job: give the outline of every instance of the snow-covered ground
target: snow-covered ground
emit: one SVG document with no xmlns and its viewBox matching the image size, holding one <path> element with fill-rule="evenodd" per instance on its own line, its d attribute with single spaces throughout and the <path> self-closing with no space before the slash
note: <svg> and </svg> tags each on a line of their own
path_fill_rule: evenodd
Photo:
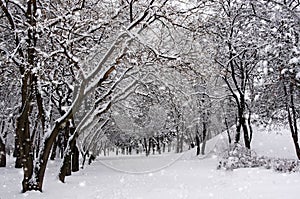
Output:
<svg viewBox="0 0 300 199">
<path fill-rule="evenodd" d="M 56 199 L 60 198 L 65 199 L 101 198 L 110 199 L 139 199 L 143 198 L 148 199 L 161 198 L 165 199 L 178 198 L 202 199 L 210 198 L 239 199 L 262 198 L 266 199 L 299 198 L 300 192 L 300 173 L 287 174 L 277 173 L 273 171 L 261 168 L 239 169 L 232 171 L 216 170 L 218 158 L 214 153 L 210 153 L 206 156 L 202 157 L 195 157 L 195 151 L 188 151 L 182 154 L 166 154 L 147 157 L 141 156 L 126 156 L 99 158 L 89 166 L 67 178 L 65 184 L 60 183 L 56 178 L 59 162 L 50 162 L 46 175 L 43 193 L 35 192 L 20 193 L 21 187 L 22 172 L 13 168 L 13 159 L 9 159 L 9 167 L 0 169 L 1 180 L 0 183 L 0 199 L 20 198 L 41 199 Z M 282 130 L 278 131 L 280 133 L 261 131 L 256 128 L 252 145 L 258 154 L 276 157 L 295 158 L 291 137 L 287 131 Z M 217 144 L 217 151 L 227 145 L 226 139 L 226 135 L 220 135 L 209 142 L 207 147 L 208 151 L 212 151 Z"/>
</svg>

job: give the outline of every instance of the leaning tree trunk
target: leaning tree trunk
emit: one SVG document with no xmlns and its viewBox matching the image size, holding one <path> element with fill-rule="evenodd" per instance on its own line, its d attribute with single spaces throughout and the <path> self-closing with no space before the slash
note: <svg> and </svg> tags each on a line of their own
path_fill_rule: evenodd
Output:
<svg viewBox="0 0 300 199">
<path fill-rule="evenodd" d="M 292 84 L 290 82 L 289 92 L 288 94 L 287 87 L 288 86 L 284 85 L 284 90 L 286 98 L 285 105 L 286 105 L 286 109 L 288 113 L 288 119 L 289 125 L 293 140 L 295 149 L 296 151 L 297 158 L 300 160 L 300 151 L 298 135 L 297 119 L 296 114 L 296 110 L 294 102 L 294 88 Z"/>
<path fill-rule="evenodd" d="M 66 131 L 65 133 L 69 135 L 69 130 L 70 131 L 73 131 L 70 133 L 71 135 L 71 137 L 68 136 L 68 137 L 64 153 L 63 161 L 62 165 L 60 169 L 59 176 L 59 180 L 64 183 L 65 181 L 65 177 L 71 175 L 71 170 L 72 154 L 72 150 L 74 146 L 76 143 L 76 139 L 72 139 L 72 136 L 75 132 L 75 128 L 69 128 L 69 125 L 66 126 Z"/>
<path fill-rule="evenodd" d="M 294 133 L 293 135 L 292 133 L 292 136 L 295 148 L 296 152 L 296 154 L 299 161 L 300 159 L 300 149 L 298 139 L 298 135 Z"/>
<path fill-rule="evenodd" d="M 23 188 L 23 191 L 27 191 L 34 190 L 42 192 L 42 188 L 44 179 L 45 172 L 47 164 L 50 154 L 53 142 L 54 142 L 60 130 L 60 128 L 67 119 L 69 119 L 68 114 L 67 116 L 60 120 L 59 122 L 55 123 L 55 125 L 52 131 L 49 135 L 49 136 L 45 138 L 42 144 L 41 149 L 39 152 L 39 156 L 34 166 L 33 175 L 29 177 L 29 182 L 30 186 L 26 187 L 28 189 L 24 190 Z"/>
<path fill-rule="evenodd" d="M 53 144 L 52 150 L 50 158 L 50 160 L 55 160 L 56 156 L 56 154 L 58 143 L 58 139 L 55 139 L 54 143 Z"/>
</svg>

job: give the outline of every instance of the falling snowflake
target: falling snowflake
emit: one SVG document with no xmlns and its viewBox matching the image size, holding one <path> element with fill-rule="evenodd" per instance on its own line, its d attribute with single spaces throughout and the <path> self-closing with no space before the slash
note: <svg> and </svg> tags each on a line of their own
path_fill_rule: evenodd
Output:
<svg viewBox="0 0 300 199">
<path fill-rule="evenodd" d="M 86 185 L 86 181 L 83 181 L 79 183 L 80 188 L 81 187 L 85 187 Z"/>
</svg>

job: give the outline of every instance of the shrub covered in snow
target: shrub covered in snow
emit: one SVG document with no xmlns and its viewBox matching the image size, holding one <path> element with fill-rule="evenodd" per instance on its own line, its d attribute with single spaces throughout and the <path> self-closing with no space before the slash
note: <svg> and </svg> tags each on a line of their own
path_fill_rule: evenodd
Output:
<svg viewBox="0 0 300 199">
<path fill-rule="evenodd" d="M 275 171 L 282 172 L 300 172 L 300 161 L 298 160 L 281 159 L 274 159 L 273 162 L 272 167 Z"/>
<path fill-rule="evenodd" d="M 222 154 L 219 163 L 217 167 L 218 169 L 222 169 L 231 170 L 239 168 L 245 168 L 262 167 L 268 169 L 274 169 L 275 171 L 282 172 L 300 172 L 300 161 L 296 160 L 282 159 L 277 159 L 271 158 L 264 156 L 259 156 L 252 150 L 250 150 L 238 144 L 234 144 L 227 150 Z"/>
</svg>

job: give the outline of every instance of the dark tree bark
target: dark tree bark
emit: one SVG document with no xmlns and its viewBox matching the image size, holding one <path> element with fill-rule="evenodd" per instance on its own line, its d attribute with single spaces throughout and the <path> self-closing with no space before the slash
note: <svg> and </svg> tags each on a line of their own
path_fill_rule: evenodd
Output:
<svg viewBox="0 0 300 199">
<path fill-rule="evenodd" d="M 147 157 L 149 154 L 149 153 L 147 145 L 147 140 L 148 139 L 144 138 L 144 143 L 145 153 Z"/>
<path fill-rule="evenodd" d="M 35 166 L 34 173 L 36 175 L 32 176 L 33 181 L 32 179 L 30 182 L 30 188 L 29 186 L 27 190 L 24 191 L 35 190 L 42 192 L 42 188 L 44 179 L 44 176 L 48 160 L 52 146 L 53 143 L 59 132 L 62 125 L 66 119 L 65 120 L 61 120 L 61 121 L 56 123 L 54 127 L 50 136 L 45 139 L 43 145 L 44 147 L 41 149 L 39 158 L 36 164 L 38 164 L 38 166 Z M 66 117 L 67 118 L 69 119 L 70 118 Z"/>
<path fill-rule="evenodd" d="M 86 149 L 83 149 L 83 152 L 81 149 L 82 160 L 82 164 L 81 169 L 83 169 L 85 164 L 86 158 L 87 157 L 89 156 L 89 151 L 88 150 L 84 151 Z"/>
<path fill-rule="evenodd" d="M 32 175 L 33 171 L 33 157 L 32 144 L 30 134 L 30 127 L 29 116 L 31 112 L 32 107 L 31 106 L 32 97 L 31 86 L 33 82 L 32 81 L 32 75 L 30 72 L 26 72 L 23 77 L 22 80 L 23 85 L 22 86 L 22 105 L 20 110 L 21 112 L 18 117 L 16 123 L 16 131 L 17 139 L 18 143 L 17 144 L 19 148 L 17 150 L 17 159 L 19 165 L 20 162 L 21 163 L 23 168 L 24 173 L 24 177 L 22 182 L 23 192 L 26 192 L 26 190 L 30 189 L 29 180 Z M 17 163 L 16 161 L 16 167 L 17 165 L 18 167 Z"/>
<path fill-rule="evenodd" d="M 116 155 L 119 155 L 119 149 L 120 148 L 116 147 Z"/>
<path fill-rule="evenodd" d="M 89 158 L 88 164 L 90 165 L 95 159 L 96 158 L 92 153 Z"/>
<path fill-rule="evenodd" d="M 197 150 L 196 154 L 197 156 L 200 155 L 200 137 L 197 131 L 196 136 L 196 138 L 195 138 Z"/>
<path fill-rule="evenodd" d="M 130 144 L 129 149 L 129 155 L 132 155 L 132 146 Z"/>
<path fill-rule="evenodd" d="M 55 160 L 56 156 L 56 154 L 58 143 L 58 139 L 55 139 L 55 142 L 53 144 L 52 150 L 50 158 L 50 160 Z"/>
<path fill-rule="evenodd" d="M 176 130 L 176 153 L 180 153 L 180 145 L 181 139 L 178 127 L 177 125 Z"/>
<path fill-rule="evenodd" d="M 5 144 L 4 139 L 3 141 L 0 137 L 0 167 L 6 167 L 6 157 Z"/>
<path fill-rule="evenodd" d="M 71 152 L 70 154 L 66 156 L 65 161 L 63 161 L 65 171 L 64 175 L 66 176 L 70 176 L 71 174 Z M 71 131 L 70 124 L 68 121 L 65 129 L 65 139 L 64 137 L 65 143 L 64 142 L 65 153 L 67 149 L 67 143 L 69 139 L 70 134 L 71 136 Z M 72 151 L 73 142 L 72 145 L 71 145 L 69 150 Z"/>
<path fill-rule="evenodd" d="M 286 109 L 288 113 L 288 119 L 290 130 L 292 136 L 295 149 L 297 157 L 300 161 L 300 151 L 298 133 L 297 120 L 295 104 L 294 103 L 294 86 L 291 82 L 289 86 L 289 87 L 286 85 L 284 85 L 284 91 L 286 99 L 285 102 Z"/>
<path fill-rule="evenodd" d="M 76 142 L 73 148 L 72 157 L 72 172 L 75 172 L 79 171 L 79 151 L 77 145 L 76 147 Z"/>
<path fill-rule="evenodd" d="M 251 148 L 250 144 L 250 140 L 249 133 L 250 133 L 246 122 L 246 119 L 243 117 L 241 121 L 242 121 L 242 126 L 243 130 L 244 138 L 245 147 L 249 149 Z"/>
<path fill-rule="evenodd" d="M 150 149 L 150 145 L 152 148 L 152 154 L 155 155 L 155 143 L 153 142 L 155 142 L 154 138 L 150 138 L 152 139 L 149 139 L 149 151 Z"/>
<path fill-rule="evenodd" d="M 14 149 L 13 156 L 14 157 L 16 158 L 15 163 L 15 168 L 22 168 L 22 164 L 20 154 L 19 136 L 17 135 L 15 135 L 15 145 Z"/>
<path fill-rule="evenodd" d="M 6 134 L 8 133 L 4 132 L 5 130 L 5 121 L 2 121 L 1 130 L 0 134 L 4 136 L 0 137 L 0 167 L 6 167 L 6 157 L 5 142 Z"/>
<path fill-rule="evenodd" d="M 239 121 L 238 117 L 236 117 L 236 130 L 235 139 L 235 143 L 239 143 L 240 141 L 241 123 Z"/>
<path fill-rule="evenodd" d="M 74 133 L 75 129 L 76 128 L 70 128 L 70 124 L 68 121 L 65 128 L 65 141 L 64 146 L 65 144 L 65 149 L 63 161 L 62 166 L 60 169 L 59 176 L 59 180 L 64 183 L 65 181 L 65 177 L 71 175 L 71 171 L 72 167 L 71 168 L 72 156 L 72 150 L 76 142 L 75 143 L 75 138 L 74 140 L 70 140 L 69 137 L 69 135 Z M 67 143 L 70 142 L 69 144 Z"/>
<path fill-rule="evenodd" d="M 161 154 L 161 149 L 160 142 L 161 144 L 160 139 L 160 138 L 158 135 L 156 138 L 157 145 L 156 143 L 158 153 Z"/>
</svg>

